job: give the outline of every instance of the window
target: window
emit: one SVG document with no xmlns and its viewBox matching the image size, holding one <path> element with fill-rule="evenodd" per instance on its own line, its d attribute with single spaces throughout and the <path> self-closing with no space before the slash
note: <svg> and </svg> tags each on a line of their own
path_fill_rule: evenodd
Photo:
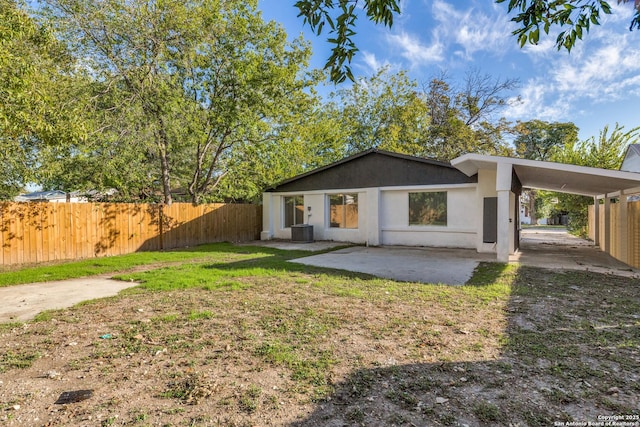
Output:
<svg viewBox="0 0 640 427">
<path fill-rule="evenodd" d="M 409 193 L 409 225 L 426 225 L 447 226 L 447 192 L 419 192 L 417 193 Z"/>
<path fill-rule="evenodd" d="M 330 228 L 337 228 L 358 229 L 358 201 L 357 194 L 353 194 L 339 194 L 329 195 L 330 215 Z"/>
<path fill-rule="evenodd" d="M 304 223 L 304 197 L 300 195 L 298 196 L 284 196 L 284 228 L 288 228 L 293 225 L 302 224 Z"/>
</svg>

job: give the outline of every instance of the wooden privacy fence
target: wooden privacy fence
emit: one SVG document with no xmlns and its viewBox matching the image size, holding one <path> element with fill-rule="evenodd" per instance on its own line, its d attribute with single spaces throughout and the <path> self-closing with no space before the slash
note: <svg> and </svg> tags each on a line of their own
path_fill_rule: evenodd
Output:
<svg viewBox="0 0 640 427">
<path fill-rule="evenodd" d="M 153 204 L 83 203 L 8 203 L 0 203 L 0 265 L 7 265 L 117 255 L 140 251 L 148 251 L 175 248 L 222 241 L 249 241 L 259 238 L 262 223 L 260 206 L 245 204 L 217 204 L 195 205 L 184 203 L 175 203 L 169 206 Z"/>
<path fill-rule="evenodd" d="M 626 230 L 621 230 L 619 222 L 621 203 L 610 203 L 609 228 L 609 251 L 610 255 L 625 262 L 632 267 L 640 268 L 640 201 L 627 202 L 627 213 Z M 600 248 L 604 247 L 605 231 L 604 205 L 599 205 L 599 236 Z M 594 205 L 590 205 L 588 213 L 589 222 L 588 229 L 590 238 L 595 240 L 595 224 Z M 622 246 L 620 240 L 625 235 L 627 244 Z M 620 252 L 625 250 L 626 246 L 626 255 Z"/>
</svg>

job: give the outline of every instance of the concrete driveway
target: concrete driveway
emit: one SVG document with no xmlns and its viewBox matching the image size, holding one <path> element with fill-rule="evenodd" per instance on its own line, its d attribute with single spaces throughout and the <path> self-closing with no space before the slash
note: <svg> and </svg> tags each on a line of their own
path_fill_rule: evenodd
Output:
<svg viewBox="0 0 640 427">
<path fill-rule="evenodd" d="M 291 261 L 308 265 L 346 270 L 370 274 L 379 277 L 401 281 L 425 283 L 440 283 L 452 285 L 461 285 L 467 282 L 480 261 L 496 262 L 495 254 L 479 254 L 475 250 L 440 248 L 416 248 L 389 246 L 385 247 L 352 247 L 318 255 L 296 259 Z M 520 251 L 510 257 L 510 262 L 530 266 L 554 269 L 582 270 L 631 277 L 640 277 L 640 272 L 619 261 L 595 247 L 592 242 L 571 235 L 563 228 L 534 228 L 522 229 Z"/>
<path fill-rule="evenodd" d="M 570 235 L 565 229 L 561 228 L 534 227 L 521 230 L 521 236 L 520 251 L 510 257 L 510 262 L 516 262 L 524 265 L 554 269 L 577 270 L 591 271 L 606 274 L 640 278 L 640 271 L 621 262 L 594 246 L 593 242 Z"/>
</svg>

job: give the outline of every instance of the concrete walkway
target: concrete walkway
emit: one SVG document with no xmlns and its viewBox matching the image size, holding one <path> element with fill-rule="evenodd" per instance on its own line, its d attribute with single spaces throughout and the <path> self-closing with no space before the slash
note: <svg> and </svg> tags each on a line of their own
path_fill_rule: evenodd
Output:
<svg viewBox="0 0 640 427">
<path fill-rule="evenodd" d="M 30 320 L 39 313 L 46 310 L 67 308 L 83 301 L 117 295 L 122 290 L 139 284 L 135 282 L 127 282 L 109 279 L 109 274 L 89 277 L 57 281 L 11 286 L 0 288 L 0 322 L 14 322 Z"/>
</svg>

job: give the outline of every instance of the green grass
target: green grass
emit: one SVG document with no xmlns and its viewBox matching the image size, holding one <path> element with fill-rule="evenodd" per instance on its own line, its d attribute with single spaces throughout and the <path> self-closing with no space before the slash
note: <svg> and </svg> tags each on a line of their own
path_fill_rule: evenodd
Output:
<svg viewBox="0 0 640 427">
<path fill-rule="evenodd" d="M 29 352 L 22 352 L 18 353 L 11 351 L 5 352 L 7 353 L 0 354 L 0 374 L 10 369 L 22 369 L 30 367 L 34 361 L 41 357 L 39 352 L 27 353 Z"/>
<path fill-rule="evenodd" d="M 286 262 L 292 259 L 308 256 L 320 252 L 290 251 L 256 247 L 239 247 L 223 244 L 218 244 L 210 248 L 208 260 L 160 268 L 142 272 L 121 274 L 114 277 L 121 280 L 142 282 L 140 289 L 158 291 L 182 290 L 192 288 L 198 288 L 208 290 L 239 291 L 250 287 L 258 281 L 276 282 L 284 277 L 300 281 L 299 274 L 322 274 L 332 270 Z M 339 272 L 339 277 L 372 277 L 367 275 L 345 272 Z M 127 292 L 136 292 L 135 288 Z M 245 279 L 252 278 L 251 282 Z"/>
<path fill-rule="evenodd" d="M 232 274 L 233 262 L 241 260 L 254 260 L 246 262 L 245 271 L 255 268 L 255 273 L 264 272 L 264 263 L 257 261 L 261 258 L 275 257 L 272 263 L 265 263 L 268 268 L 277 267 L 278 262 L 288 259 L 308 255 L 310 252 L 292 251 L 283 251 L 261 247 L 235 246 L 228 243 L 213 243 L 186 249 L 179 249 L 155 252 L 140 252 L 118 256 L 88 259 L 70 262 L 58 262 L 41 266 L 35 266 L 31 265 L 13 269 L 0 270 L 0 287 L 30 283 L 78 278 L 108 273 L 122 272 L 136 267 L 145 266 L 156 267 L 160 264 L 185 263 L 203 263 L 209 261 L 213 262 L 209 267 L 226 269 L 225 276 L 229 279 L 242 274 Z M 193 275 L 189 265 L 183 265 L 179 273 L 185 276 L 175 283 L 175 288 L 180 288 L 180 283 L 185 287 L 190 287 L 193 282 L 199 279 Z M 233 288 L 240 287 L 238 283 L 228 279 L 226 284 L 221 283 L 217 285 Z M 252 267 L 252 263 L 260 264 Z"/>
<path fill-rule="evenodd" d="M 571 420 L 563 407 L 581 405 L 599 412 L 632 413 L 631 399 L 640 389 L 633 380 L 638 374 L 637 353 L 640 348 L 638 288 L 631 279 L 585 272 L 564 272 L 496 263 L 480 263 L 466 286 L 396 282 L 361 274 L 306 266 L 286 261 L 309 253 L 215 243 L 189 251 L 191 256 L 149 271 L 120 273 L 119 278 L 143 282 L 115 297 L 92 301 L 61 312 L 43 312 L 35 323 L 0 325 L 0 333 L 10 346 L 0 357 L 0 372 L 27 368 L 40 357 L 55 357 L 56 350 L 69 341 L 69 332 L 89 334 L 90 344 L 69 348 L 63 362 L 69 369 L 82 370 L 97 366 L 106 383 L 120 381 L 118 387 L 136 387 L 135 378 L 122 378 L 126 369 L 146 367 L 156 397 L 174 400 L 181 413 L 136 410 L 128 413 L 128 424 L 157 424 L 171 414 L 174 425 L 215 412 L 243 421 L 236 425 L 259 424 L 282 411 L 295 411 L 318 401 L 317 408 L 335 406 L 348 422 L 365 425 L 420 424 L 459 425 L 460 417 L 480 425 L 547 425 L 548 419 Z M 387 408 L 381 419 L 370 418 L 379 408 Z M 447 399 L 446 405 L 433 403 L 435 396 Z M 322 409 L 313 420 L 322 426 Z M 113 339 L 99 339 L 106 332 L 113 334 Z M 618 395 L 607 392 L 614 386 L 620 389 Z"/>
</svg>

